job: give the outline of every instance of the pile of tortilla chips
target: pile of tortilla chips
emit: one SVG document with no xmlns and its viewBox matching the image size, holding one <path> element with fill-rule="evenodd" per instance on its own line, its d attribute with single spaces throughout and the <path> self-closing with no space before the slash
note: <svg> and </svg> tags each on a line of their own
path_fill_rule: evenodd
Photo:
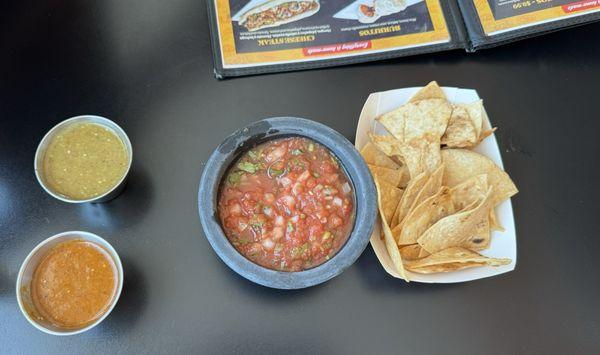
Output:
<svg viewBox="0 0 600 355">
<path fill-rule="evenodd" d="M 406 270 L 423 274 L 454 271 L 477 266 L 497 266 L 509 264 L 512 260 L 503 258 L 490 258 L 477 253 L 489 247 L 492 230 L 503 230 L 496 218 L 494 208 L 503 201 L 516 194 L 518 190 L 508 175 L 488 158 L 469 149 L 475 146 L 495 130 L 484 130 L 484 108 L 481 100 L 468 104 L 453 104 L 448 101 L 443 91 L 436 82 L 432 82 L 418 92 L 405 104 L 392 111 L 379 116 L 377 120 L 391 134 L 387 135 L 369 134 L 370 141 L 360 150 L 373 175 L 377 187 L 383 237 L 389 255 L 401 277 L 408 281 Z"/>
</svg>

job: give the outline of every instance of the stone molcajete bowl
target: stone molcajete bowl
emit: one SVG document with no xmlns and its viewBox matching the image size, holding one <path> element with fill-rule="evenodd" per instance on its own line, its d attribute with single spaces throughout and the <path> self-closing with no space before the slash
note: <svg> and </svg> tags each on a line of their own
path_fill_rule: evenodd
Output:
<svg viewBox="0 0 600 355">
<path fill-rule="evenodd" d="M 269 287 L 281 289 L 299 289 L 319 284 L 337 276 L 356 261 L 368 244 L 377 216 L 377 195 L 373 180 L 367 165 L 352 144 L 342 135 L 325 125 L 306 119 L 290 117 L 278 117 L 260 120 L 241 129 L 225 139 L 213 153 L 205 165 L 200 184 L 198 196 L 198 205 L 200 218 L 205 235 L 217 255 L 233 270 L 250 281 Z M 339 160 L 352 185 L 355 197 L 355 220 L 351 234 L 338 253 L 325 263 L 307 270 L 296 272 L 286 272 L 269 269 L 256 264 L 246 258 L 231 245 L 221 227 L 217 211 L 218 198 L 221 181 L 231 165 L 245 152 L 258 144 L 274 139 L 290 136 L 301 136 L 309 138 L 328 148 Z"/>
</svg>

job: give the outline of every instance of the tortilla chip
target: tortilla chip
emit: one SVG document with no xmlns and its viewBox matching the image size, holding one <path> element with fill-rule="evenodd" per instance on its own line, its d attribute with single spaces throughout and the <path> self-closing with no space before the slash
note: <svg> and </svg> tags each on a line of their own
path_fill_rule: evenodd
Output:
<svg viewBox="0 0 600 355">
<path fill-rule="evenodd" d="M 408 116 L 408 112 L 404 105 L 403 105 L 398 108 L 381 115 L 375 119 L 380 122 L 395 138 L 404 143 L 404 129 L 406 117 Z"/>
<path fill-rule="evenodd" d="M 395 239 L 399 245 L 408 245 L 416 243 L 418 238 L 429 228 L 435 223 L 441 219 L 455 212 L 451 194 L 450 189 L 446 187 L 441 187 L 437 193 L 425 200 L 414 208 L 401 223 L 401 230 L 398 236 L 394 235 Z"/>
<path fill-rule="evenodd" d="M 400 205 L 396 210 L 391 223 L 393 236 L 397 240 L 399 244 L 411 244 L 416 242 L 416 240 L 412 242 L 407 242 L 401 243 L 398 238 L 401 234 L 404 216 L 405 217 L 410 214 L 415 207 L 430 197 L 437 193 L 442 185 L 442 181 L 444 168 L 441 165 L 433 174 L 426 178 L 426 180 L 422 185 L 406 211 L 400 209 Z M 400 204 L 404 203 L 401 199 Z M 404 202 L 409 203 L 409 200 Z M 417 188 L 415 187 L 411 192 Z"/>
<path fill-rule="evenodd" d="M 431 172 L 437 168 L 441 161 L 440 149 L 441 139 L 445 131 L 453 109 L 446 99 L 432 98 L 405 104 L 396 109 L 377 118 L 380 123 L 396 138 L 395 151 L 399 151 L 403 161 L 407 166 L 411 176 L 416 176 L 425 171 Z"/>
<path fill-rule="evenodd" d="M 478 143 L 479 135 L 466 109 L 460 106 L 454 106 L 454 107 L 445 132 L 441 139 L 441 144 L 449 147 L 456 148 L 470 147 L 474 146 Z"/>
<path fill-rule="evenodd" d="M 403 189 L 406 188 L 410 180 L 410 175 L 407 167 L 405 166 L 407 165 L 403 165 L 399 170 L 402 171 L 402 177 L 398 186 Z"/>
<path fill-rule="evenodd" d="M 471 177 L 466 181 L 452 188 L 451 191 L 454 206 L 457 211 L 465 210 L 468 206 L 483 199 L 488 188 L 487 178 L 487 174 L 482 174 Z M 489 212 L 489 217 L 490 229 L 494 230 L 503 231 L 505 230 L 498 222 L 494 209 L 492 207 Z"/>
<path fill-rule="evenodd" d="M 493 230 L 504 232 L 505 228 L 500 224 L 496 215 L 495 210 L 494 208 L 491 208 L 489 212 L 489 217 L 490 229 Z"/>
<path fill-rule="evenodd" d="M 395 186 L 388 183 L 376 177 L 374 180 L 376 181 L 379 190 L 378 190 L 381 195 L 381 206 L 385 217 L 387 221 L 391 220 L 403 194 L 403 190 L 400 189 Z"/>
<path fill-rule="evenodd" d="M 451 105 L 444 99 L 429 99 L 416 102 L 410 102 L 388 113 L 382 115 L 376 119 L 396 138 L 401 142 L 409 142 L 413 139 L 418 138 L 422 138 L 425 134 L 430 133 L 440 137 L 444 134 L 449 119 L 451 115 L 452 109 Z"/>
<path fill-rule="evenodd" d="M 424 173 L 410 180 L 405 190 L 394 214 L 391 221 L 390 225 L 394 227 L 399 224 L 404 217 L 408 214 L 409 210 L 413 203 L 415 199 L 427 181 L 428 181 L 429 175 Z"/>
<path fill-rule="evenodd" d="M 423 159 L 422 159 L 425 154 L 427 143 L 419 140 L 415 140 L 412 144 L 402 144 L 400 150 L 401 148 L 401 156 L 404 163 L 409 173 L 409 176 L 416 176 L 424 172 L 427 170 L 424 165 Z M 441 153 L 440 155 L 440 162 L 441 160 Z"/>
<path fill-rule="evenodd" d="M 394 239 L 393 238 L 390 228 L 386 220 L 383 206 L 382 201 L 382 192 L 379 185 L 379 182 L 375 178 L 375 182 L 378 195 L 378 203 L 382 230 L 384 237 L 386 248 L 391 259 L 395 267 L 401 278 L 408 282 L 409 280 L 405 272 L 401 255 Z"/>
<path fill-rule="evenodd" d="M 483 100 L 479 100 L 468 104 L 460 104 L 457 106 L 464 108 L 467 112 L 470 119 L 473 125 L 476 130 L 477 137 L 480 137 L 483 127 L 484 115 L 485 109 L 484 111 Z"/>
<path fill-rule="evenodd" d="M 400 254 L 403 260 L 416 260 L 420 258 L 420 254 L 422 250 L 423 250 L 421 246 L 417 244 L 413 244 L 411 245 L 407 245 L 399 248 Z"/>
<path fill-rule="evenodd" d="M 378 177 L 382 181 L 394 186 L 399 186 L 402 181 L 403 181 L 403 177 L 405 173 L 405 169 L 392 169 L 368 164 L 369 169 L 374 177 Z"/>
<path fill-rule="evenodd" d="M 416 176 L 424 172 L 430 173 L 434 171 L 441 163 L 440 142 L 439 138 L 429 134 L 421 139 L 414 139 L 408 143 L 401 145 L 402 158 L 406 165 L 410 176 Z"/>
<path fill-rule="evenodd" d="M 431 255 L 431 254 L 421 247 L 420 251 L 419 252 L 418 258 L 420 259 L 428 256 Z"/>
<path fill-rule="evenodd" d="M 381 151 L 385 154 L 389 156 L 394 156 L 401 155 L 400 143 L 397 139 L 390 135 L 376 135 L 369 132 L 369 136 L 374 145 Z"/>
<path fill-rule="evenodd" d="M 404 105 L 407 115 L 405 121 L 405 125 L 403 139 L 400 138 L 401 141 L 408 142 L 415 138 L 420 139 L 429 134 L 433 134 L 438 137 L 442 137 L 445 131 L 452 112 L 452 106 L 444 99 L 430 99 Z"/>
<path fill-rule="evenodd" d="M 490 258 L 470 250 L 458 247 L 452 247 L 431 255 L 422 259 L 414 260 L 406 259 L 405 265 L 407 269 L 413 272 L 427 274 L 431 273 L 455 271 L 467 268 L 481 266 L 491 266 L 495 267 L 510 264 L 512 259 L 504 258 Z"/>
<path fill-rule="evenodd" d="M 454 206 L 457 211 L 462 211 L 468 206 L 480 201 L 484 199 L 488 189 L 487 174 L 480 174 L 471 177 L 465 181 L 451 188 L 451 193 Z"/>
<path fill-rule="evenodd" d="M 494 127 L 494 128 L 482 132 L 478 139 L 478 143 L 479 143 L 489 136 L 493 134 L 496 131 L 497 127 Z"/>
<path fill-rule="evenodd" d="M 391 228 L 392 234 L 397 243 L 398 243 L 398 237 L 400 236 L 402 229 L 402 223 L 398 223 L 393 227 Z M 395 211 L 398 212 L 398 209 Z M 395 213 L 394 218 L 396 215 Z M 397 245 L 401 246 L 400 244 Z M 390 225 L 391 227 L 391 222 Z"/>
<path fill-rule="evenodd" d="M 409 209 L 408 214 L 418 205 L 424 201 L 438 192 L 442 186 L 444 168 L 442 164 L 431 174 L 422 188 L 417 195 L 415 199 Z"/>
<path fill-rule="evenodd" d="M 414 102 L 422 100 L 435 98 L 440 99 L 447 99 L 445 94 L 436 81 L 432 81 L 426 86 L 419 90 L 408 102 Z"/>
<path fill-rule="evenodd" d="M 441 219 L 423 233 L 417 240 L 422 247 L 432 254 L 451 247 L 464 247 L 473 250 L 481 250 L 487 248 L 490 242 L 489 215 L 489 211 L 492 206 L 493 188 L 490 187 L 485 198 L 475 206 L 465 211 L 448 216 Z"/>
<path fill-rule="evenodd" d="M 381 167 L 384 167 L 392 169 L 399 169 L 400 167 L 399 165 L 387 156 L 376 147 L 373 143 L 369 142 L 361 150 L 361 154 L 366 162 L 369 164 Z"/>
<path fill-rule="evenodd" d="M 482 174 L 487 174 L 488 185 L 492 187 L 494 195 L 492 199 L 494 206 L 516 194 L 518 190 L 506 172 L 501 169 L 490 159 L 478 153 L 464 149 L 445 149 L 440 152 L 445 166 L 443 184 L 445 186 L 454 187 L 474 176 Z"/>
</svg>

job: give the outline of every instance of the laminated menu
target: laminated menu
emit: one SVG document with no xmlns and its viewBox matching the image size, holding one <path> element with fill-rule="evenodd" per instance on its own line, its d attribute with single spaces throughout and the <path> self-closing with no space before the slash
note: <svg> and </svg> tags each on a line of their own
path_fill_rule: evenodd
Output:
<svg viewBox="0 0 600 355">
<path fill-rule="evenodd" d="M 353 1 L 321 0 L 209 0 L 216 73 L 218 77 L 303 69 L 321 66 L 346 64 L 420 53 L 445 50 L 464 47 L 464 28 L 451 16 L 458 13 L 457 4 L 443 0 L 357 0 Z"/>
<path fill-rule="evenodd" d="M 470 39 L 470 50 L 494 46 L 515 40 L 582 24 L 600 19 L 600 0 L 585 0 L 581 1 L 565 0 L 458 0 L 461 8 Z"/>
<path fill-rule="evenodd" d="M 563 0 L 277 0 L 208 0 L 209 15 L 215 67 L 215 75 L 219 78 L 347 64 L 461 48 L 470 51 L 560 28 L 591 21 L 600 18 L 600 0 L 574 1 Z"/>
</svg>

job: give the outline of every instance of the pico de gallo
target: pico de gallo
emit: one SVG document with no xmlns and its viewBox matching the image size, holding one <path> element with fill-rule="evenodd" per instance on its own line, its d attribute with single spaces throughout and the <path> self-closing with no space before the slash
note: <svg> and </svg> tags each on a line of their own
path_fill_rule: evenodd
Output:
<svg viewBox="0 0 600 355">
<path fill-rule="evenodd" d="M 281 271 L 300 271 L 318 266 L 333 257 L 347 241 L 354 224 L 354 199 L 352 187 L 337 158 L 325 147 L 305 137 L 291 137 L 272 140 L 259 145 L 243 154 L 227 173 L 221 187 L 218 206 L 219 217 L 226 236 L 232 245 L 248 259 L 264 267 Z"/>
</svg>

